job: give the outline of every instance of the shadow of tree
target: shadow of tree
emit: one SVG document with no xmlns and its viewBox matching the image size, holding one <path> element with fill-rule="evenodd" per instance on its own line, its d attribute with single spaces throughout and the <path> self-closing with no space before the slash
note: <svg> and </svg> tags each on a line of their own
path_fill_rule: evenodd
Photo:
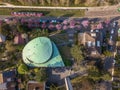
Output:
<svg viewBox="0 0 120 90">
<path fill-rule="evenodd" d="M 70 17 L 74 15 L 73 13 L 69 14 L 65 14 L 61 16 L 63 17 Z"/>
<path fill-rule="evenodd" d="M 90 22 L 94 22 L 95 23 L 100 21 L 102 19 L 98 18 L 94 18 L 90 19 Z"/>
<path fill-rule="evenodd" d="M 115 21 L 120 19 L 120 16 L 118 16 L 110 20 L 110 24 L 111 23 Z"/>
<path fill-rule="evenodd" d="M 81 18 L 80 20 L 81 22 L 85 20 L 89 20 L 89 18 Z"/>
<path fill-rule="evenodd" d="M 35 12 L 42 13 L 46 15 L 50 13 L 50 11 L 39 11 L 31 10 L 33 11 L 29 10 L 22 10 L 18 12 Z"/>
</svg>

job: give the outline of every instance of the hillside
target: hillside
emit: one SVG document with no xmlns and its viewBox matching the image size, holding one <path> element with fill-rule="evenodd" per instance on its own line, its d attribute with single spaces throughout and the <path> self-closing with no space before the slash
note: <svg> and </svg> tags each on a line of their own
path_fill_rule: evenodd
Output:
<svg viewBox="0 0 120 90">
<path fill-rule="evenodd" d="M 0 0 L 0 1 L 9 3 L 17 5 L 25 5 L 40 6 L 96 6 L 111 5 L 118 4 L 119 2 L 119 0 Z"/>
</svg>

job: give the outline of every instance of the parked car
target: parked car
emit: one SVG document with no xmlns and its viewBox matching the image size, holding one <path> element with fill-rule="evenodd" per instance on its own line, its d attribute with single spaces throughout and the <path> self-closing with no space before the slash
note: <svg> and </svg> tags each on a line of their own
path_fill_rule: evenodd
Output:
<svg viewBox="0 0 120 90">
<path fill-rule="evenodd" d="M 49 20 L 42 19 L 38 20 L 41 22 L 39 23 L 49 23 Z"/>
<path fill-rule="evenodd" d="M 114 29 L 112 29 L 111 32 L 112 35 L 114 33 Z"/>
<path fill-rule="evenodd" d="M 118 22 L 114 21 L 112 25 L 114 27 L 116 27 L 118 24 Z"/>
<path fill-rule="evenodd" d="M 49 22 L 55 23 L 59 23 L 63 22 L 63 20 L 55 19 L 54 19 Z"/>
<path fill-rule="evenodd" d="M 114 37 L 110 36 L 110 40 L 112 40 L 112 38 Z"/>
</svg>

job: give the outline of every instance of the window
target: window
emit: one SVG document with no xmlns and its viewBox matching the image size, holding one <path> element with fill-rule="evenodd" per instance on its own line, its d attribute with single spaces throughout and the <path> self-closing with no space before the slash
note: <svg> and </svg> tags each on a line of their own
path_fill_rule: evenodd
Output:
<svg viewBox="0 0 120 90">
<path fill-rule="evenodd" d="M 114 32 L 114 30 L 111 30 L 111 34 L 115 33 Z"/>
<path fill-rule="evenodd" d="M 96 51 L 92 51 L 91 54 L 96 54 Z"/>
<path fill-rule="evenodd" d="M 110 40 L 112 40 L 112 36 L 110 36 Z"/>
<path fill-rule="evenodd" d="M 91 33 L 91 36 L 94 37 L 96 36 L 96 33 Z"/>
<path fill-rule="evenodd" d="M 95 46 L 95 42 L 92 42 L 92 46 Z"/>
<path fill-rule="evenodd" d="M 97 41 L 97 47 L 100 47 L 100 41 Z"/>
<path fill-rule="evenodd" d="M 96 30 L 96 32 L 99 32 L 99 30 Z"/>
<path fill-rule="evenodd" d="M 11 78 L 8 78 L 7 81 L 10 82 L 11 80 Z"/>
<path fill-rule="evenodd" d="M 87 43 L 88 48 L 89 47 L 91 47 L 91 43 L 93 42 L 89 41 Z"/>
</svg>

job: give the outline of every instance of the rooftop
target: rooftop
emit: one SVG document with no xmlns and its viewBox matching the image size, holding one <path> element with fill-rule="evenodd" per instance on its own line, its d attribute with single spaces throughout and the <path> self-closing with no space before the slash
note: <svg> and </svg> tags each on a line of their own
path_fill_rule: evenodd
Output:
<svg viewBox="0 0 120 90">
<path fill-rule="evenodd" d="M 55 44 L 53 43 L 55 42 L 51 42 L 49 38 L 45 37 L 40 37 L 36 38 L 30 41 L 24 48 L 22 53 L 23 59 L 23 60 L 26 64 L 30 66 L 43 67 L 59 67 L 64 66 L 64 64 L 57 48 Z"/>
<path fill-rule="evenodd" d="M 30 81 L 29 80 L 28 84 L 27 88 L 28 86 L 27 90 L 44 90 L 45 86 L 44 87 L 44 83 L 40 83 L 35 81 Z"/>
</svg>

